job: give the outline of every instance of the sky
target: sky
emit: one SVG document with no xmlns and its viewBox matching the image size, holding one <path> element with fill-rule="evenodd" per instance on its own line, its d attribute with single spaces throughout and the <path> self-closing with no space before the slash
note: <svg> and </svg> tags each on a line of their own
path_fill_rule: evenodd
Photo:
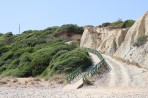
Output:
<svg viewBox="0 0 148 98">
<path fill-rule="evenodd" d="M 122 18 L 122 20 L 131 19 L 135 20 L 137 19 L 141 16 L 147 11 L 148 11 L 148 0 L 0 0 L 0 32 L 3 33 L 9 32 L 13 32 L 13 34 L 18 34 L 19 32 L 19 23 L 21 26 L 21 32 L 25 31 L 26 30 L 39 30 L 44 29 L 48 27 L 55 26 L 60 26 L 64 24 L 76 24 L 80 26 L 88 25 L 92 25 L 97 26 L 104 22 L 112 22 Z"/>
</svg>

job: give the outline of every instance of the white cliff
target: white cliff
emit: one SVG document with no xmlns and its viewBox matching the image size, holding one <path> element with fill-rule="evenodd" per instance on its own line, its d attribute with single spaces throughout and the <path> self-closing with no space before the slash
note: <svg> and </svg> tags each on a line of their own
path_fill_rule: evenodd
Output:
<svg viewBox="0 0 148 98">
<path fill-rule="evenodd" d="M 128 61 L 137 63 L 142 67 L 148 68 L 148 42 L 137 47 L 138 46 L 134 46 L 134 44 L 140 36 L 148 36 L 148 12 L 146 12 L 141 18 L 137 20 L 134 24 L 129 30 L 127 29 L 117 29 L 109 27 L 100 28 L 96 27 L 86 27 L 82 36 L 81 39 L 80 47 L 85 47 L 92 48 L 96 49 L 101 52 L 109 55 L 113 55 L 117 57 L 123 58 L 124 60 L 128 60 Z"/>
<path fill-rule="evenodd" d="M 148 36 L 148 12 L 146 12 L 141 18 L 136 21 L 134 25 L 130 28 L 126 35 L 124 42 L 121 44 L 120 48 L 116 51 L 115 56 L 117 56 L 129 61 L 138 63 L 142 67 L 148 68 L 148 43 L 147 41 L 144 45 L 140 45 L 139 47 L 134 46 L 134 44 L 140 36 Z"/>
<path fill-rule="evenodd" d="M 110 54 L 114 54 L 118 48 L 124 40 L 124 38 L 126 34 L 127 30 L 125 29 L 113 29 L 109 27 L 103 28 L 96 28 L 92 27 L 88 27 L 86 28 L 85 28 L 84 32 L 81 38 L 81 40 L 80 47 L 84 47 L 97 49 L 98 50 L 103 53 Z"/>
</svg>

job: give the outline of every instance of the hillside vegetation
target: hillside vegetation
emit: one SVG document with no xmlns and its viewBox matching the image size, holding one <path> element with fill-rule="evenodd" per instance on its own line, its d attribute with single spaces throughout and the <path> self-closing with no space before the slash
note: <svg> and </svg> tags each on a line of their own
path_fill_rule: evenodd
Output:
<svg viewBox="0 0 148 98">
<path fill-rule="evenodd" d="M 64 25 L 60 27 L 50 27 L 46 29 L 42 30 L 31 30 L 25 31 L 21 34 L 17 35 L 14 35 L 10 32 L 9 32 L 5 34 L 0 34 L 0 75 L 5 76 L 25 77 L 34 76 L 50 77 L 54 75 L 61 74 L 66 74 L 66 75 L 73 71 L 80 66 L 83 65 L 85 66 L 84 69 L 91 65 L 91 60 L 88 53 L 84 50 L 77 47 L 75 43 L 69 44 L 69 45 L 64 42 L 68 40 L 66 40 L 62 37 L 62 33 L 66 33 L 72 36 L 73 35 L 77 34 L 81 35 L 83 31 L 83 28 L 76 25 L 71 24 L 65 25 Z"/>
<path fill-rule="evenodd" d="M 109 22 L 102 23 L 102 24 L 98 26 L 100 27 L 109 27 L 122 28 L 129 28 L 136 22 L 133 20 L 127 20 L 123 21 L 120 19 L 116 21 L 111 23 Z"/>
</svg>

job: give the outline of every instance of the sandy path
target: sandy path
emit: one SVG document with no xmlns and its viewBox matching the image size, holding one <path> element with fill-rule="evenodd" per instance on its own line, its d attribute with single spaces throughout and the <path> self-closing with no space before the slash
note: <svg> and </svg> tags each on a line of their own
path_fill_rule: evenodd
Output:
<svg viewBox="0 0 148 98">
<path fill-rule="evenodd" d="M 119 86 L 122 87 L 120 86 L 126 87 L 124 86 L 128 87 L 129 85 L 130 79 L 129 72 L 128 74 L 127 70 L 123 64 L 116 60 L 108 56 L 104 55 L 103 56 L 105 59 L 107 63 L 108 63 L 112 70 L 111 69 L 110 76 L 111 74 L 110 85 L 108 86 Z"/>
<path fill-rule="evenodd" d="M 104 55 L 103 55 L 106 61 L 111 68 L 111 71 L 108 73 L 106 73 L 101 77 L 94 76 L 95 80 L 95 81 L 94 85 L 86 87 L 83 88 L 92 88 L 109 87 L 136 87 L 143 88 L 144 87 L 148 88 L 148 70 L 141 68 L 137 67 L 137 66 L 124 63 L 108 56 Z"/>
<path fill-rule="evenodd" d="M 111 63 L 107 61 L 106 61 L 108 65 L 109 63 L 109 65 L 111 68 L 110 75 L 109 73 L 110 79 L 109 86 L 115 86 L 116 83 L 114 83 L 118 80 L 116 80 L 117 78 L 117 74 L 116 76 L 115 70 Z"/>
</svg>

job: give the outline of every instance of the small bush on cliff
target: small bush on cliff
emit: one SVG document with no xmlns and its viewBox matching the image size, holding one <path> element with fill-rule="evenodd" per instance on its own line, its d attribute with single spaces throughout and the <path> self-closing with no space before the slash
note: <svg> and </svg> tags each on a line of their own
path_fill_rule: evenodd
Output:
<svg viewBox="0 0 148 98">
<path fill-rule="evenodd" d="M 111 25 L 111 23 L 107 22 L 105 23 L 104 24 L 103 22 L 102 27 L 106 27 Z"/>
<path fill-rule="evenodd" d="M 146 43 L 147 39 L 148 36 L 144 35 L 143 35 L 139 37 L 138 37 L 136 42 L 134 42 L 133 46 L 137 46 L 138 47 Z"/>
<path fill-rule="evenodd" d="M 135 22 L 134 20 L 127 20 L 123 22 L 121 28 L 128 28 L 132 26 Z"/>
</svg>

